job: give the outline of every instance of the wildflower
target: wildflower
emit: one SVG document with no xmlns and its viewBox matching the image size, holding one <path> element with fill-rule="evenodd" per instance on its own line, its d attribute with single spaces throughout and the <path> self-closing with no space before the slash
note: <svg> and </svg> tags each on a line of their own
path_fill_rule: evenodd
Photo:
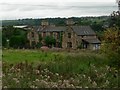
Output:
<svg viewBox="0 0 120 90">
<path fill-rule="evenodd" d="M 11 73 L 8 73 L 8 76 L 11 76 Z"/>
<path fill-rule="evenodd" d="M 34 80 L 38 82 L 39 82 L 39 79 Z"/>
<path fill-rule="evenodd" d="M 88 81 L 91 82 L 92 81 L 90 77 L 88 77 Z"/>
<path fill-rule="evenodd" d="M 76 88 L 83 88 L 80 86 L 76 86 Z"/>
<path fill-rule="evenodd" d="M 71 85 L 67 83 L 65 83 L 65 84 L 67 88 L 70 87 L 71 87 Z"/>
<path fill-rule="evenodd" d="M 59 74 L 57 73 L 54 74 L 57 76 L 59 76 Z"/>
<path fill-rule="evenodd" d="M 48 81 L 47 77 L 45 80 L 46 81 Z"/>
<path fill-rule="evenodd" d="M 17 72 L 20 72 L 21 70 L 22 69 L 17 69 Z"/>
<path fill-rule="evenodd" d="M 40 75 L 41 78 L 44 78 L 42 77 L 44 76 Z"/>
<path fill-rule="evenodd" d="M 27 72 L 27 74 L 30 74 L 30 72 Z"/>
<path fill-rule="evenodd" d="M 62 80 L 60 80 L 59 79 L 58 84 L 62 84 Z"/>
<path fill-rule="evenodd" d="M 88 88 L 86 85 L 85 88 Z"/>
<path fill-rule="evenodd" d="M 115 70 L 115 73 L 118 73 L 118 70 Z"/>
<path fill-rule="evenodd" d="M 87 76 L 83 75 L 84 78 Z"/>
<path fill-rule="evenodd" d="M 35 86 L 33 85 L 31 86 L 29 87 L 31 88 L 35 88 Z"/>
<path fill-rule="evenodd" d="M 13 78 L 14 81 L 17 81 L 17 78 Z"/>
<path fill-rule="evenodd" d="M 14 67 L 12 67 L 11 66 L 10 71 L 14 71 Z"/>
<path fill-rule="evenodd" d="M 45 80 L 41 80 L 41 83 L 44 85 L 48 85 L 48 84 Z"/>
<path fill-rule="evenodd" d="M 35 83 L 35 81 L 32 82 Z"/>
<path fill-rule="evenodd" d="M 48 79 L 50 79 L 50 76 L 47 76 Z"/>
<path fill-rule="evenodd" d="M 94 88 L 95 87 L 97 86 L 97 83 L 95 81 L 92 83 Z"/>
<path fill-rule="evenodd" d="M 75 79 L 71 77 L 70 80 L 74 80 Z"/>
<path fill-rule="evenodd" d="M 35 72 L 37 75 L 41 73 L 39 72 L 41 71 L 37 70 Z"/>
<path fill-rule="evenodd" d="M 47 72 L 49 70 L 46 68 L 43 70 Z"/>
<path fill-rule="evenodd" d="M 70 82 L 68 80 L 64 80 L 63 83 L 65 83 L 65 84 Z"/>
<path fill-rule="evenodd" d="M 94 71 L 97 73 L 97 70 Z"/>
<path fill-rule="evenodd" d="M 52 87 L 53 88 L 57 88 L 58 87 L 55 83 Z"/>
<path fill-rule="evenodd" d="M 106 65 L 106 70 L 109 70 L 110 68 L 111 67 Z"/>
<path fill-rule="evenodd" d="M 7 88 L 7 86 L 2 87 L 5 88 Z"/>
<path fill-rule="evenodd" d="M 41 74 L 42 73 L 45 71 L 41 70 Z"/>
<path fill-rule="evenodd" d="M 19 80 L 16 80 L 17 85 L 19 82 Z"/>
<path fill-rule="evenodd" d="M 73 84 L 69 85 L 72 87 L 70 88 L 74 88 L 74 85 Z"/>
<path fill-rule="evenodd" d="M 105 83 L 107 86 L 109 83 L 109 81 L 107 79 Z"/>
<path fill-rule="evenodd" d="M 62 74 L 60 77 L 61 78 L 63 78 Z"/>
</svg>

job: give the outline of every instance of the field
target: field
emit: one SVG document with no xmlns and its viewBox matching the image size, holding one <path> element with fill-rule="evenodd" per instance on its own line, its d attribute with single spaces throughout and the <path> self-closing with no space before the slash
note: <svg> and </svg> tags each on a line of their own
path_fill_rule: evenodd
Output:
<svg viewBox="0 0 120 90">
<path fill-rule="evenodd" d="M 115 69 L 115 68 L 108 66 L 108 58 L 106 58 L 106 56 L 97 52 L 84 51 L 74 52 L 59 52 L 51 51 L 45 52 L 38 50 L 3 50 L 3 88 L 118 88 L 118 70 Z"/>
</svg>

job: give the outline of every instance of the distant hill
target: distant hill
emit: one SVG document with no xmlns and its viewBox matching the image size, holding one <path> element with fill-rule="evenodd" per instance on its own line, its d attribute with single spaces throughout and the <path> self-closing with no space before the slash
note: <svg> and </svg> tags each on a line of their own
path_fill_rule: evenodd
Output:
<svg viewBox="0 0 120 90">
<path fill-rule="evenodd" d="M 43 19 L 35 19 L 29 18 L 31 19 L 27 18 L 29 19 L 25 19 L 11 20 L 3 20 L 2 22 L 2 26 L 8 26 L 11 25 L 9 26 L 18 25 L 29 25 L 36 26 L 40 25 L 40 24 Z M 103 16 L 99 17 L 71 17 L 76 23 L 78 25 L 89 25 L 93 23 L 99 23 L 104 22 L 110 17 L 106 16 Z M 44 18 L 48 20 L 50 24 L 54 24 L 60 26 L 64 26 L 65 24 L 65 20 L 68 18 L 61 18 L 57 17 L 59 18 Z"/>
</svg>

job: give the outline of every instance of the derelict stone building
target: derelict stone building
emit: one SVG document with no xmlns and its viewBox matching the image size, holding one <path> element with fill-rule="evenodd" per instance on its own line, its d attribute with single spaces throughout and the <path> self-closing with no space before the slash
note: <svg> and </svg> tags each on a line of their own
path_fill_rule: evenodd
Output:
<svg viewBox="0 0 120 90">
<path fill-rule="evenodd" d="M 50 25 L 48 21 L 44 20 L 42 21 L 40 26 L 36 27 L 33 27 L 32 30 L 29 31 L 27 36 L 30 44 L 30 46 L 35 45 L 40 42 L 39 40 L 39 36 L 41 36 L 43 38 L 47 36 L 51 36 L 55 38 L 56 39 L 56 43 L 55 47 L 60 47 L 65 49 L 69 48 L 73 49 L 77 49 L 78 47 L 82 48 L 91 49 L 96 50 L 94 49 L 99 49 L 100 45 L 100 42 L 96 35 L 96 33 L 92 30 L 90 26 L 82 26 L 74 25 L 74 21 L 72 19 L 68 19 L 67 21 L 66 19 L 66 26 L 60 26 Z"/>
</svg>

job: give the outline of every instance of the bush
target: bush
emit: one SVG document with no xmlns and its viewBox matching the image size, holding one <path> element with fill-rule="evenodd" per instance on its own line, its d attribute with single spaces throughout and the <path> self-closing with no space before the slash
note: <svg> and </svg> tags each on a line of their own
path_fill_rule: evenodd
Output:
<svg viewBox="0 0 120 90">
<path fill-rule="evenodd" d="M 115 66 L 117 69 L 119 65 L 120 67 L 120 55 L 119 57 L 120 49 L 120 39 L 119 41 L 120 37 L 120 31 L 118 27 L 112 27 L 110 28 L 109 28 L 105 31 L 104 36 L 104 41 L 102 49 L 106 55 L 107 55 L 109 59 L 109 63 L 111 66 Z"/>
<path fill-rule="evenodd" d="M 51 47 L 53 44 L 55 46 L 56 41 L 54 37 L 48 36 L 47 35 L 44 39 L 45 42 L 47 46 Z"/>
</svg>

